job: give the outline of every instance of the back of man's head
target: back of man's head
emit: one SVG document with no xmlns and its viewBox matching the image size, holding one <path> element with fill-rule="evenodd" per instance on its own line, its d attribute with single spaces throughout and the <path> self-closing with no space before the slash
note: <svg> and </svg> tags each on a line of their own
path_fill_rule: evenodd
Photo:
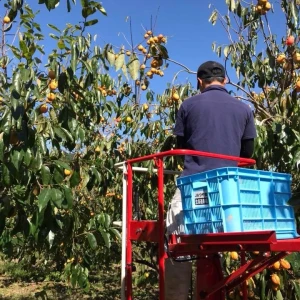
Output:
<svg viewBox="0 0 300 300">
<path fill-rule="evenodd" d="M 209 82 L 213 82 L 216 78 L 216 81 L 224 80 L 226 76 L 224 67 L 220 63 L 213 61 L 207 61 L 202 64 L 199 67 L 197 71 L 197 89 L 201 88 L 200 87 L 198 78 L 204 81 Z"/>
</svg>

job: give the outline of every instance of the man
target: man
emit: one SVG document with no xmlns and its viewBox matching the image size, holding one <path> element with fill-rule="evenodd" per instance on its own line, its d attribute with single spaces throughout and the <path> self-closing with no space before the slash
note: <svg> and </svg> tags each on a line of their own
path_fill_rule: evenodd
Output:
<svg viewBox="0 0 300 300">
<path fill-rule="evenodd" d="M 252 110 L 249 106 L 233 97 L 229 94 L 225 87 L 226 81 L 225 70 L 223 66 L 217 62 L 211 61 L 207 61 L 198 67 L 197 76 L 197 87 L 202 93 L 187 99 L 182 103 L 177 115 L 174 133 L 177 137 L 177 148 L 195 150 L 234 156 L 239 156 L 247 158 L 252 157 L 254 146 L 254 139 L 256 136 L 256 132 Z M 165 283 L 166 287 L 166 300 L 176 299 L 179 300 L 186 300 L 188 297 L 192 267 L 192 263 L 179 263 L 167 258 L 166 263 Z M 185 156 L 184 163 L 184 167 L 181 177 L 222 167 L 237 166 L 237 163 L 233 161 L 193 156 Z M 184 233 L 181 198 L 180 191 L 177 189 L 169 207 L 166 221 L 168 234 L 180 234 Z"/>
</svg>

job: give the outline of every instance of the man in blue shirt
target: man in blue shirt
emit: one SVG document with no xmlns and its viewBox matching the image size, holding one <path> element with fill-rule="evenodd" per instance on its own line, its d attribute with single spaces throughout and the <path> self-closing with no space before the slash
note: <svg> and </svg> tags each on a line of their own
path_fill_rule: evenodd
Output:
<svg viewBox="0 0 300 300">
<path fill-rule="evenodd" d="M 207 61 L 198 67 L 197 76 L 197 87 L 202 93 L 187 99 L 182 103 L 178 112 L 174 132 L 177 137 L 177 148 L 195 150 L 234 156 L 239 156 L 247 158 L 252 157 L 254 146 L 254 139 L 256 136 L 256 132 L 252 110 L 249 106 L 233 97 L 229 94 L 225 87 L 226 81 L 225 70 L 223 66 L 217 62 L 213 61 Z M 176 299 L 179 300 L 187 300 L 191 273 L 191 263 L 177 263 L 167 258 L 166 263 L 165 285 L 166 283 L 166 300 Z M 193 156 L 185 156 L 184 163 L 184 167 L 181 177 L 222 167 L 237 166 L 237 162 L 212 158 Z M 178 188 L 170 204 L 166 221 L 168 234 L 184 234 L 181 197 L 180 192 Z"/>
</svg>

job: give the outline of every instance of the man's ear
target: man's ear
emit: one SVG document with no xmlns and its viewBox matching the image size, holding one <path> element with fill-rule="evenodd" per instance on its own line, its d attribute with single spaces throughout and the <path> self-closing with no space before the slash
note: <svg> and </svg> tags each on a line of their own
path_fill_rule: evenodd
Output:
<svg viewBox="0 0 300 300">
<path fill-rule="evenodd" d="M 229 81 L 230 80 L 226 77 L 225 76 L 223 83 L 224 85 L 228 83 Z"/>
<path fill-rule="evenodd" d="M 202 80 L 199 78 L 197 78 L 197 82 L 198 82 L 197 87 L 198 91 L 202 85 Z"/>
</svg>

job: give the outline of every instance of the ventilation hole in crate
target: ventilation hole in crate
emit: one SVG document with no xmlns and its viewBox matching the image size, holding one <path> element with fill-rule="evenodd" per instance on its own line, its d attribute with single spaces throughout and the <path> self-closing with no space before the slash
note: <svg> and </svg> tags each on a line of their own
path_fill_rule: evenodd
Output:
<svg viewBox="0 0 300 300">
<path fill-rule="evenodd" d="M 210 180 L 208 183 L 210 190 L 211 191 L 218 191 L 218 181 L 216 180 Z"/>
<path fill-rule="evenodd" d="M 292 219 L 294 218 L 294 212 L 292 207 L 280 206 L 278 207 L 276 207 L 276 216 L 277 218 Z"/>
<path fill-rule="evenodd" d="M 290 196 L 290 194 L 284 194 L 278 193 L 274 193 L 275 204 L 278 205 L 286 205 L 288 200 L 289 200 Z"/>
<path fill-rule="evenodd" d="M 275 220 L 265 220 L 263 225 L 263 229 L 266 230 L 275 230 L 276 228 L 276 224 Z"/>
<path fill-rule="evenodd" d="M 263 230 L 263 225 L 261 220 L 257 221 L 252 221 L 252 220 L 250 221 L 244 221 L 243 223 L 245 232 L 246 231 L 252 231 Z"/>
<path fill-rule="evenodd" d="M 212 220 L 215 221 L 222 220 L 221 207 L 213 207 L 212 209 L 211 207 Z"/>
<path fill-rule="evenodd" d="M 259 180 L 257 179 L 243 178 L 239 178 L 239 182 L 240 188 L 245 189 L 256 189 L 256 191 L 259 187 Z"/>
<path fill-rule="evenodd" d="M 211 208 L 201 208 L 199 209 L 194 209 L 194 214 L 195 218 L 194 222 L 203 222 L 210 221 L 211 219 Z"/>
<path fill-rule="evenodd" d="M 256 206 L 252 205 L 251 206 L 243 205 L 242 208 L 242 217 L 245 219 L 262 219 L 261 212 L 260 206 Z"/>
<path fill-rule="evenodd" d="M 277 220 L 277 228 L 275 229 L 280 230 L 291 230 L 291 228 L 295 227 L 295 225 L 294 220 Z"/>
<path fill-rule="evenodd" d="M 194 223 L 194 211 L 192 210 L 184 210 L 183 213 L 184 211 L 184 216 L 186 224 L 187 223 Z"/>
<path fill-rule="evenodd" d="M 216 232 L 224 232 L 223 222 L 214 222 L 214 223 L 213 225 L 215 230 L 213 231 Z"/>
<path fill-rule="evenodd" d="M 192 209 L 192 200 L 190 196 L 189 197 L 185 197 L 184 200 L 183 202 L 182 200 L 182 204 L 183 210 L 190 209 Z"/>
<path fill-rule="evenodd" d="M 214 192 L 216 193 L 209 193 L 209 198 L 211 207 L 212 206 L 216 206 L 221 204 L 220 201 L 220 196 L 219 192 Z"/>
<path fill-rule="evenodd" d="M 241 191 L 240 194 L 240 203 L 259 204 L 260 202 L 259 192 L 243 191 Z"/>
<path fill-rule="evenodd" d="M 276 218 L 275 209 L 274 207 L 270 206 L 266 206 L 262 208 L 262 215 L 264 219 L 274 219 Z"/>
</svg>

